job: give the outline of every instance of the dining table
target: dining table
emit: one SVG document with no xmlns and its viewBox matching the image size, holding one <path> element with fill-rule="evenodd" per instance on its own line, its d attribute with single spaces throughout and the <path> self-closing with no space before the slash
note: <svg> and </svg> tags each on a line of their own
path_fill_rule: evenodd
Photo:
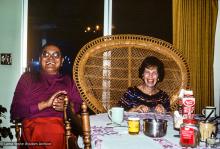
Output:
<svg viewBox="0 0 220 149">
<path fill-rule="evenodd" d="M 91 137 L 91 141 L 92 149 L 145 149 L 149 148 L 154 149 L 176 149 L 185 148 L 181 146 L 179 142 L 180 142 L 179 131 L 175 129 L 174 128 L 173 122 L 173 118 L 171 114 L 156 114 L 157 119 L 162 119 L 167 120 L 167 128 L 166 135 L 162 137 L 150 137 L 144 134 L 143 129 L 143 120 L 146 119 L 154 119 L 155 117 L 155 113 L 142 113 L 128 112 L 124 112 L 124 119 L 122 123 L 120 124 L 116 124 L 111 121 L 108 115 L 108 113 L 104 113 L 93 115 L 90 116 Z M 135 135 L 130 135 L 128 131 L 128 127 L 127 120 L 128 122 L 128 117 L 136 117 L 140 118 L 140 130 L 139 134 Z M 205 142 L 200 142 L 199 146 L 196 148 L 207 148 Z M 78 143 L 80 147 L 83 147 L 83 143 L 82 138 L 78 138 Z"/>
</svg>

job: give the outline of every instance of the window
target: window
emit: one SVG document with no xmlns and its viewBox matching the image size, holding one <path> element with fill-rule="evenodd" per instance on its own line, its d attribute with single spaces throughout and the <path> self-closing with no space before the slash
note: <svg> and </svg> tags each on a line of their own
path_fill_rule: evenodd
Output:
<svg viewBox="0 0 220 149">
<path fill-rule="evenodd" d="M 172 43 L 172 0 L 138 0 L 134 1 L 134 0 L 130 1 L 126 0 L 113 0 L 113 5 L 112 3 L 113 8 L 112 13 L 113 11 L 113 29 L 112 33 L 115 34 L 139 34 L 144 35 L 151 36 L 162 39 L 168 42 Z"/>
</svg>

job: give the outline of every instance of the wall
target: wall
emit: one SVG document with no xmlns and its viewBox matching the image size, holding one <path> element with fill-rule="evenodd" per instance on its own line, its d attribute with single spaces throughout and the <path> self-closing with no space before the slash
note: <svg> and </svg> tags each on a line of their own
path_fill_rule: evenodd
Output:
<svg viewBox="0 0 220 149">
<path fill-rule="evenodd" d="M 1 105 L 7 108 L 6 119 L 4 119 L 0 118 L 4 121 L 3 122 L 1 127 L 7 127 L 11 125 L 9 121 L 10 121 L 10 113 L 9 115 L 11 100 L 12 102 L 13 93 L 15 89 L 17 82 L 22 72 L 22 67 L 21 67 L 23 62 L 21 56 L 22 58 L 22 47 L 23 41 L 22 43 L 23 31 L 23 14 L 24 10 L 23 8 L 24 0 L 0 0 L 0 54 L 6 53 L 10 53 L 12 57 L 12 64 L 10 65 L 4 65 L 0 64 L 0 105 Z"/>
</svg>

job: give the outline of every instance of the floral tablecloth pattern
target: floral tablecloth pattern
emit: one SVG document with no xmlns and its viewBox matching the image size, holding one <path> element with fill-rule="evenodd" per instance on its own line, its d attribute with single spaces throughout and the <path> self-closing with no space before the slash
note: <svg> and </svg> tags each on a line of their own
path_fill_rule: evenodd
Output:
<svg viewBox="0 0 220 149">
<path fill-rule="evenodd" d="M 144 134 L 141 129 L 140 133 L 138 135 L 134 136 L 128 134 L 127 121 L 128 117 L 139 117 L 141 121 L 141 125 L 143 124 L 143 120 L 146 119 L 154 119 L 155 115 L 154 113 L 131 113 L 125 112 L 124 117 L 124 122 L 120 125 L 112 123 L 110 119 L 108 118 L 108 114 L 106 113 L 99 114 L 90 116 L 91 130 L 92 148 L 97 149 L 143 149 L 147 148 L 160 149 L 178 149 L 182 148 L 179 143 L 179 137 L 178 139 L 179 132 L 173 129 L 173 119 L 171 115 L 167 114 L 156 114 L 156 118 L 159 119 L 164 119 L 168 121 L 167 133 L 165 137 L 157 138 L 152 138 L 145 135 Z M 205 148 L 205 144 L 201 143 L 199 148 L 201 149 Z"/>
</svg>

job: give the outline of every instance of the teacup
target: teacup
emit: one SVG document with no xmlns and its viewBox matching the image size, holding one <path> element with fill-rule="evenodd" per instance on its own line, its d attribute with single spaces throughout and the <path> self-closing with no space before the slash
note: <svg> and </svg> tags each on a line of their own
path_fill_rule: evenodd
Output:
<svg viewBox="0 0 220 149">
<path fill-rule="evenodd" d="M 212 134 L 215 134 L 216 132 L 216 123 L 214 122 L 206 122 L 202 121 L 198 124 L 201 124 L 199 125 L 200 133 L 201 137 L 200 138 L 201 141 L 206 141 L 206 139 L 210 138 Z"/>
<path fill-rule="evenodd" d="M 112 122 L 115 123 L 119 124 L 123 122 L 124 114 L 124 108 L 120 107 L 113 107 L 109 110 L 108 111 L 108 115 Z"/>
<path fill-rule="evenodd" d="M 210 118 L 213 117 L 217 116 L 216 115 L 216 107 L 212 106 L 207 106 L 203 109 L 202 110 L 202 115 L 205 115 L 203 116 L 208 117 L 209 114 L 213 111 L 213 112 L 210 116 Z"/>
</svg>

